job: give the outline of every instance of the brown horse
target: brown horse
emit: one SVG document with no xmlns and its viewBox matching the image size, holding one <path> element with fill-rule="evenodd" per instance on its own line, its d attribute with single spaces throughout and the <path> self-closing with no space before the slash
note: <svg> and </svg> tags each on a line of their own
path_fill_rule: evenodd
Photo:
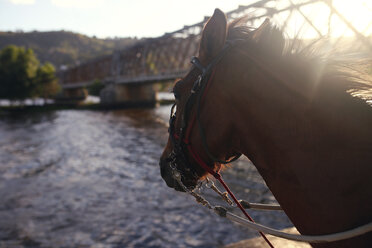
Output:
<svg viewBox="0 0 372 248">
<path fill-rule="evenodd" d="M 225 15 L 217 9 L 204 28 L 202 35 L 198 57 L 202 67 L 214 62 L 213 75 L 209 77 L 207 88 L 199 103 L 189 104 L 190 94 L 200 72 L 200 66 L 193 66 L 189 73 L 174 86 L 177 109 L 170 129 L 174 129 L 160 160 L 161 174 L 168 185 L 178 190 L 183 190 L 172 175 L 170 160 L 174 161 L 182 175 L 182 182 L 188 187 L 193 187 L 207 175 L 207 171 L 199 165 L 186 146 L 192 146 L 200 158 L 213 170 L 219 170 L 220 164 L 210 154 L 221 160 L 228 159 L 237 154 L 243 154 L 251 160 L 284 210 L 301 234 L 316 235 L 340 232 L 354 228 L 372 221 L 372 109 L 365 100 L 354 96 L 351 92 L 370 87 L 367 82 L 357 82 L 334 68 L 336 64 L 285 48 L 283 35 L 266 21 L 257 30 L 251 30 L 237 22 L 227 25 Z M 324 244 L 313 244 L 314 247 L 372 247 L 372 232 L 355 238 Z M 190 135 L 188 142 L 178 142 L 182 133 L 185 127 Z M 220 56 L 227 42 L 237 41 L 235 45 Z M 175 143 L 183 143 L 176 148 L 184 151 L 182 156 L 174 155 Z M 200 125 L 188 125 L 198 113 L 200 118 Z"/>
</svg>

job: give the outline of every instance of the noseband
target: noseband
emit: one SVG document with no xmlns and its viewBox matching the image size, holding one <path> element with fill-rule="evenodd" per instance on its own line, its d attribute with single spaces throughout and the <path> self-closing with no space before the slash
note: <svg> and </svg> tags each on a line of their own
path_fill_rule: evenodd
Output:
<svg viewBox="0 0 372 248">
<path fill-rule="evenodd" d="M 190 154 L 197 163 L 205 170 L 216 178 L 219 177 L 218 168 L 217 172 L 206 163 L 199 155 L 191 144 L 190 139 L 192 129 L 197 121 L 203 148 L 209 159 L 215 163 L 219 164 L 228 164 L 238 159 L 241 154 L 235 155 L 232 159 L 227 161 L 216 158 L 209 150 L 206 140 L 205 131 L 201 124 L 200 115 L 201 104 L 203 101 L 215 73 L 215 67 L 225 55 L 239 40 L 227 41 L 224 47 L 219 53 L 207 66 L 203 66 L 197 57 L 192 57 L 191 62 L 200 72 L 195 82 L 194 83 L 186 102 L 184 110 L 181 116 L 181 126 L 177 134 L 175 130 L 175 125 L 176 115 L 175 111 L 176 103 L 172 106 L 169 123 L 169 134 L 173 147 L 172 151 L 167 159 L 174 169 L 177 165 L 176 161 L 181 160 L 186 165 L 190 164 L 186 155 L 186 150 Z M 192 108 L 196 103 L 196 115 L 189 120 L 189 116 Z M 186 167 L 185 170 L 190 171 L 190 168 Z"/>
</svg>

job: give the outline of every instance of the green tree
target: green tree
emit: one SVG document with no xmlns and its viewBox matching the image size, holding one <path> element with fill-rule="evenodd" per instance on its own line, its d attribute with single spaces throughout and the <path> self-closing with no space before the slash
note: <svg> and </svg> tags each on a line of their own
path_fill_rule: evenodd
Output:
<svg viewBox="0 0 372 248">
<path fill-rule="evenodd" d="M 53 65 L 49 63 L 45 63 L 42 67 L 31 49 L 26 49 L 12 45 L 10 45 L 0 51 L 0 98 L 3 98 L 11 100 L 19 99 L 20 100 L 27 98 L 40 97 L 46 98 L 55 95 L 60 90 L 55 73 L 55 69 Z"/>
<path fill-rule="evenodd" d="M 55 70 L 54 66 L 50 63 L 48 63 L 48 62 L 38 68 L 37 71 L 35 79 L 36 85 L 33 95 L 34 96 L 45 98 L 52 97 L 56 95 L 61 89 L 59 84 L 55 75 Z"/>
<path fill-rule="evenodd" d="M 33 51 L 30 49 L 25 49 L 21 47 L 10 45 L 2 50 L 0 53 L 0 98 L 4 98 L 12 100 L 15 99 L 24 99 L 31 96 L 34 90 L 35 86 L 35 79 L 38 67 L 39 67 L 39 62 L 34 55 Z"/>
</svg>

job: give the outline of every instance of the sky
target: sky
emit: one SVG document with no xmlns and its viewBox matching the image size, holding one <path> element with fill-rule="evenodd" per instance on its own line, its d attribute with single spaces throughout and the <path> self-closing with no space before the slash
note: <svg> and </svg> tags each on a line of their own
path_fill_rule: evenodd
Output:
<svg viewBox="0 0 372 248">
<path fill-rule="evenodd" d="M 29 31 L 36 30 L 40 31 L 59 30 L 64 29 L 102 38 L 109 37 L 125 37 L 129 36 L 146 37 L 157 37 L 167 32 L 171 32 L 181 28 L 185 25 L 190 25 L 202 21 L 204 16 L 213 14 L 214 8 L 219 7 L 224 11 L 228 11 L 237 8 L 240 2 L 248 3 L 253 1 L 225 0 L 189 0 L 185 1 L 167 0 L 0 0 L 0 30 L 5 31 L 10 31 L 20 30 Z"/>
<path fill-rule="evenodd" d="M 253 0 L 140 0 L 0 0 L 0 31 L 14 31 L 18 30 L 29 31 L 35 30 L 40 31 L 67 30 L 101 38 L 112 37 L 156 37 L 179 29 L 186 25 L 190 25 L 202 21 L 205 16 L 210 16 L 217 7 L 226 12 L 234 9 L 241 5 L 246 5 L 256 1 Z M 372 0 L 333 0 L 335 6 L 353 22 L 361 30 L 372 29 L 369 25 L 372 21 Z M 315 20 L 319 20 L 318 26 L 325 31 L 324 20 L 328 13 L 326 8 L 311 8 L 310 12 L 316 16 Z M 335 34 L 344 34 L 345 27 L 335 19 Z M 289 26 L 295 33 L 300 25 L 294 21 Z M 295 2 L 301 0 L 291 0 Z"/>
</svg>

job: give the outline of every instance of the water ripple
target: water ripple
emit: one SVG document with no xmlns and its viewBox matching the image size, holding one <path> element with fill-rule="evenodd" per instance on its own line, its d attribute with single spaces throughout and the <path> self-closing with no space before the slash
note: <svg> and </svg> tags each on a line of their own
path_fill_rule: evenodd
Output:
<svg viewBox="0 0 372 248">
<path fill-rule="evenodd" d="M 160 176 L 158 165 L 158 159 L 166 142 L 169 106 L 147 110 L 91 111 L 77 111 L 73 110 L 31 114 L 19 116 L 2 116 L 0 126 L 0 247 L 173 247 L 216 247 L 256 235 L 256 233 L 242 228 L 217 217 L 213 214 L 195 203 L 189 196 L 167 188 Z M 243 159 L 236 164 L 234 169 L 226 172 L 225 178 L 240 197 L 259 202 L 271 202 L 275 200 L 249 161 Z M 281 214 L 251 213 L 257 221 L 280 228 L 290 226 L 290 222 Z M 213 202 L 218 202 L 216 197 L 211 194 L 204 194 Z"/>
</svg>

